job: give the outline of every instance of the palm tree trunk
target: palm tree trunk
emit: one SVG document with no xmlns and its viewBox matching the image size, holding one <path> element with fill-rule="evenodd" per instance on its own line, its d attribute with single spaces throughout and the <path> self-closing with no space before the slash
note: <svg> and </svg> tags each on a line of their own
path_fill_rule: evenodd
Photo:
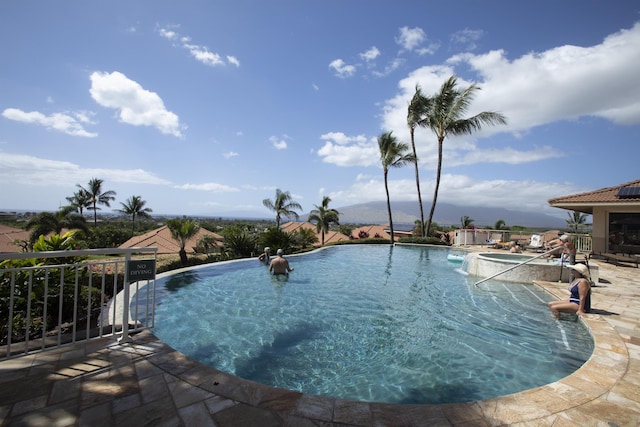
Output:
<svg viewBox="0 0 640 427">
<path fill-rule="evenodd" d="M 426 229 L 427 236 L 428 235 L 431 225 L 435 209 L 439 189 L 441 174 L 442 162 L 443 140 L 445 138 L 438 138 L 438 159 L 436 179 L 433 199 L 427 224 Z"/>
<path fill-rule="evenodd" d="M 410 130 L 411 144 L 414 157 L 414 161 L 415 173 L 417 192 L 419 207 L 420 215 L 420 219 L 421 237 L 425 237 L 424 222 L 424 217 L 423 206 L 421 196 L 420 183 L 419 176 L 418 159 L 415 146 L 414 135 L 414 130 L 412 127 Z"/>
<path fill-rule="evenodd" d="M 387 200 L 387 208 L 388 212 L 390 229 L 391 243 L 392 245 L 394 242 L 394 230 L 393 225 L 392 216 L 388 186 L 387 175 L 388 171 L 386 170 L 385 169 L 384 174 L 385 189 Z"/>
</svg>

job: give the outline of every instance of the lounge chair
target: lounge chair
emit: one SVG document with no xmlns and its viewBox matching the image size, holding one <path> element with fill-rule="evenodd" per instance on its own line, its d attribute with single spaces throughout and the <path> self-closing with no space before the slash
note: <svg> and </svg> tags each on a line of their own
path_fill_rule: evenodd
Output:
<svg viewBox="0 0 640 427">
<path fill-rule="evenodd" d="M 541 252 L 544 251 L 544 244 L 542 236 L 537 234 L 533 234 L 531 237 L 530 242 L 525 248 L 527 250 L 533 250 L 537 252 Z"/>
</svg>

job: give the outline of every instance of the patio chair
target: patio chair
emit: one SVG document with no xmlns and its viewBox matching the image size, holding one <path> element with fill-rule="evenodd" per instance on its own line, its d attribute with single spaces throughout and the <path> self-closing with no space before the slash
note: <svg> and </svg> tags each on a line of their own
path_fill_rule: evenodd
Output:
<svg viewBox="0 0 640 427">
<path fill-rule="evenodd" d="M 537 234 L 533 234 L 530 239 L 530 240 L 529 244 L 524 248 L 527 250 L 533 250 L 537 252 L 542 252 L 544 249 L 544 244 L 542 236 Z"/>
</svg>

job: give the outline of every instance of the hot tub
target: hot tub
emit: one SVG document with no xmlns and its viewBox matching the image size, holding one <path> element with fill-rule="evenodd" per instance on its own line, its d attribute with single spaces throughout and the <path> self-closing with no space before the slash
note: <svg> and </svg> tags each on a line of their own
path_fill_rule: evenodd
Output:
<svg viewBox="0 0 640 427">
<path fill-rule="evenodd" d="M 511 282 L 530 282 L 537 280 L 555 282 L 559 281 L 568 282 L 570 275 L 570 269 L 561 266 L 558 258 L 538 258 L 534 255 L 488 252 L 467 254 L 462 269 L 472 275 L 484 278 L 492 276 L 505 270 L 512 269 L 496 276 L 496 280 Z M 589 263 L 592 281 L 597 284 L 599 279 L 599 270 L 598 265 Z M 530 259 L 534 260 L 521 264 Z"/>
</svg>

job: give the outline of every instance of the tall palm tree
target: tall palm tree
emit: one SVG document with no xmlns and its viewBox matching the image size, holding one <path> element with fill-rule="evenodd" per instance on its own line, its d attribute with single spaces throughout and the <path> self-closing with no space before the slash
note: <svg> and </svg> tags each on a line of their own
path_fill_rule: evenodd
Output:
<svg viewBox="0 0 640 427">
<path fill-rule="evenodd" d="M 102 192 L 103 179 L 93 178 L 89 181 L 87 189 L 78 184 L 77 186 L 86 193 L 89 199 L 90 205 L 87 209 L 89 210 L 93 210 L 94 214 L 94 226 L 97 226 L 97 210 L 101 209 L 97 205 L 104 205 L 110 208 L 110 202 L 115 200 L 116 192 L 110 190 Z"/>
<path fill-rule="evenodd" d="M 71 204 L 69 205 L 75 209 L 81 216 L 85 208 L 89 208 L 91 206 L 91 202 L 90 198 L 84 189 L 80 189 L 71 196 L 65 199 Z"/>
<path fill-rule="evenodd" d="M 425 118 L 421 121 L 420 125 L 431 129 L 436 135 L 438 142 L 438 158 L 436 178 L 433 200 L 425 232 L 429 233 L 436 205 L 441 176 L 444 139 L 449 135 L 459 135 L 470 134 L 481 129 L 483 125 L 489 125 L 506 124 L 506 119 L 502 114 L 495 112 L 482 112 L 468 118 L 463 118 L 473 99 L 476 91 L 481 88 L 474 84 L 461 91 L 456 88 L 457 82 L 457 77 L 453 75 L 441 86 L 440 92 L 430 98 L 430 105 Z"/>
<path fill-rule="evenodd" d="M 587 219 L 587 216 L 577 211 L 567 212 L 568 216 L 568 219 L 566 219 L 566 222 L 569 228 L 570 228 L 577 234 L 580 227 L 584 225 Z"/>
<path fill-rule="evenodd" d="M 378 138 L 378 143 L 380 154 L 380 158 L 383 170 L 385 189 L 387 200 L 387 206 L 390 228 L 391 243 L 395 242 L 389 192 L 388 187 L 388 176 L 389 168 L 401 167 L 409 163 L 414 162 L 415 156 L 411 153 L 407 153 L 409 148 L 407 144 L 398 142 L 391 131 L 381 134 Z"/>
<path fill-rule="evenodd" d="M 85 218 L 75 212 L 75 208 L 69 206 L 65 206 L 55 213 L 47 212 L 41 212 L 27 222 L 26 227 L 27 230 L 32 230 L 29 240 L 33 243 L 42 235 L 46 236 L 51 233 L 60 234 L 63 229 L 72 230 L 78 230 L 87 231 L 87 226 Z"/>
<path fill-rule="evenodd" d="M 424 96 L 419 85 L 416 85 L 415 93 L 410 102 L 408 107 L 407 122 L 409 128 L 412 152 L 414 157 L 414 161 L 415 175 L 418 199 L 420 216 L 420 224 L 424 225 L 424 215 L 421 195 L 419 175 L 418 159 L 415 146 L 415 129 L 417 126 L 421 126 L 425 118 L 430 107 L 430 99 Z M 421 237 L 425 237 L 424 227 L 422 225 L 420 228 Z"/>
<path fill-rule="evenodd" d="M 120 202 L 122 209 L 117 209 L 117 211 L 127 215 L 131 216 L 132 220 L 132 227 L 131 236 L 135 235 L 134 234 L 135 226 L 135 220 L 137 215 L 140 218 L 150 218 L 149 212 L 152 212 L 152 209 L 144 207 L 147 201 L 142 200 L 140 196 L 132 196 L 124 202 Z"/>
<path fill-rule="evenodd" d="M 186 217 L 176 218 L 167 220 L 167 225 L 171 233 L 173 239 L 174 239 L 178 242 L 180 247 L 179 254 L 182 266 L 187 266 L 188 259 L 185 248 L 187 241 L 197 233 L 200 227 L 194 220 Z"/>
<path fill-rule="evenodd" d="M 315 208 L 309 214 L 308 221 L 312 223 L 316 222 L 316 231 L 321 233 L 321 245 L 324 246 L 325 237 L 325 233 L 329 231 L 331 224 L 339 225 L 339 213 L 337 210 L 328 208 L 328 204 L 332 201 L 328 196 L 324 196 L 320 206 L 314 204 Z"/>
<path fill-rule="evenodd" d="M 276 189 L 276 195 L 275 200 L 267 199 L 263 199 L 263 205 L 276 213 L 276 225 L 279 229 L 282 216 L 295 218 L 297 220 L 299 216 L 295 209 L 302 210 L 301 204 L 292 201 L 292 198 L 289 192 L 284 192 L 279 189 Z"/>
</svg>

